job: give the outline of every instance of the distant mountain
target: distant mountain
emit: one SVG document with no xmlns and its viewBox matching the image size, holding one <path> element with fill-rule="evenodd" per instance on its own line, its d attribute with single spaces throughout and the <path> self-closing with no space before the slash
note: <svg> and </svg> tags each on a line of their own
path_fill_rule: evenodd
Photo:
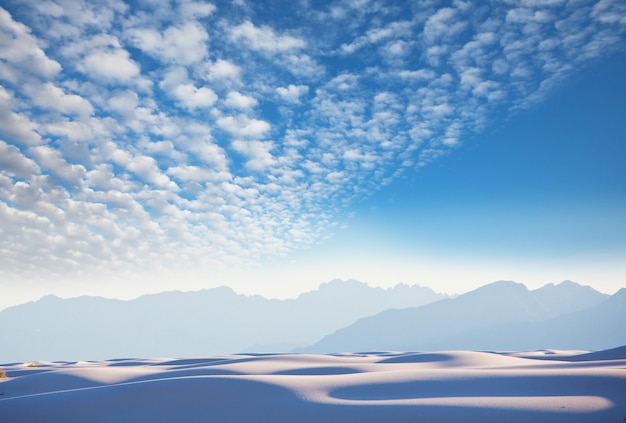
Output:
<svg viewBox="0 0 626 423">
<path fill-rule="evenodd" d="M 144 296 L 131 301 L 124 301 L 93 297 L 63 299 L 53 296 L 47 296 L 38 301 L 8 308 L 0 312 L 0 362 L 38 360 L 79 360 L 130 357 L 187 357 L 242 352 L 284 351 L 312 343 L 326 334 L 349 325 L 361 317 L 378 313 L 386 309 L 419 306 L 446 297 L 428 288 L 401 284 L 389 289 L 374 288 L 360 282 L 335 280 L 321 285 L 319 289 L 300 295 L 297 299 L 279 300 L 238 294 L 228 287 L 223 287 L 194 292 L 169 292 Z"/>
<path fill-rule="evenodd" d="M 626 295 L 619 292 L 612 297 L 598 292 L 589 287 L 567 281 L 557 285 L 547 285 L 532 292 L 520 283 L 500 281 L 485 286 L 455 298 L 450 298 L 419 307 L 385 311 L 373 316 L 364 318 L 324 338 L 316 344 L 297 351 L 322 353 L 348 351 L 397 350 L 406 351 L 459 349 L 482 350 L 524 350 L 541 348 L 600 349 L 626 343 L 626 299 Z"/>
<path fill-rule="evenodd" d="M 520 329 L 520 339 L 526 339 L 535 346 L 546 345 L 551 345 L 551 348 L 568 349 L 579 349 L 602 350 L 626 344 L 626 288 L 622 288 L 616 293 L 597 305 L 574 312 L 564 314 L 544 322 L 534 324 Z"/>
<path fill-rule="evenodd" d="M 597 304 L 608 298 L 608 296 L 599 292 L 588 286 L 583 286 L 571 281 L 564 281 L 557 285 L 551 283 L 533 291 L 533 295 L 538 298 L 544 304 L 556 315 L 581 310 Z"/>
</svg>

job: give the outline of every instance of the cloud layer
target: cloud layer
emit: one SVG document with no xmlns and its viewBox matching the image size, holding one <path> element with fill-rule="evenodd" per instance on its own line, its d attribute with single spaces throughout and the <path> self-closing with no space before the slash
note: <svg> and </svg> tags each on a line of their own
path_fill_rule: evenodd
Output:
<svg viewBox="0 0 626 423">
<path fill-rule="evenodd" d="M 465 134 L 478 131 L 494 119 L 540 101 L 555 85 L 588 62 L 625 46 L 626 8 L 619 0 L 584 1 L 548 0 L 498 1 L 485 5 L 462 1 L 409 3 L 346 0 L 323 5 L 299 1 L 286 8 L 278 2 L 146 2 L 49 0 L 34 4 L 12 0 L 0 9 L 0 269 L 5 276 L 14 278 L 148 269 L 207 268 L 251 262 L 262 256 L 282 254 L 312 244 L 332 234 L 348 205 L 380 188 L 407 169 L 422 167 L 461 143 Z"/>
</svg>

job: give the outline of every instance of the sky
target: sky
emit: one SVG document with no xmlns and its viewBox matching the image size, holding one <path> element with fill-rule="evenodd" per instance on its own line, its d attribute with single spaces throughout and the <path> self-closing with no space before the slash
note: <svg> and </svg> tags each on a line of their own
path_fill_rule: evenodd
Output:
<svg viewBox="0 0 626 423">
<path fill-rule="evenodd" d="M 351 0 L 333 1 L 154 1 L 2 0 L 0 8 L 0 308 L 54 294 L 62 296 L 95 295 L 123 298 L 167 290 L 195 290 L 228 284 L 238 292 L 280 298 L 293 297 L 332 279 L 357 279 L 375 286 L 392 286 L 400 282 L 431 287 L 438 292 L 461 293 L 496 280 L 515 280 L 534 287 L 570 279 L 611 294 L 626 285 L 626 165 L 626 6 L 621 0 L 418 1 Z"/>
</svg>

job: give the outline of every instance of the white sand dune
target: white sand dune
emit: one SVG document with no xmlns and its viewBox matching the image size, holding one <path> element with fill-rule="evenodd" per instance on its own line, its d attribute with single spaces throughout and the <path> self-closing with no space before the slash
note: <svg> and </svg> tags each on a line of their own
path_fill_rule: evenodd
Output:
<svg viewBox="0 0 626 423">
<path fill-rule="evenodd" d="M 421 353 L 375 352 L 356 354 L 319 355 L 290 354 L 240 355 L 187 359 L 125 359 L 93 362 L 14 364 L 2 366 L 8 377 L 0 382 L 0 421 L 15 422 L 243 422 L 596 422 L 622 423 L 626 415 L 626 359 L 621 349 L 590 354 L 582 351 L 542 351 L 526 353 L 497 353 L 462 351 Z"/>
</svg>

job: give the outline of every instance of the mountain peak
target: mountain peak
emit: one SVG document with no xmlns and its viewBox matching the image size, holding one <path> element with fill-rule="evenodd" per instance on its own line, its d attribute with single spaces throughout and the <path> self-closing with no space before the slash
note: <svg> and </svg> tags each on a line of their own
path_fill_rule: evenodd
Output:
<svg viewBox="0 0 626 423">
<path fill-rule="evenodd" d="M 462 295 L 462 296 L 495 295 L 501 295 L 511 293 L 515 293 L 528 292 L 527 288 L 524 284 L 512 281 L 506 281 L 502 280 L 487 284 L 474 290 Z"/>
<path fill-rule="evenodd" d="M 589 287 L 585 286 L 573 281 L 569 280 L 564 280 L 559 283 L 555 284 L 556 283 L 549 283 L 545 285 L 538 289 L 546 288 L 544 289 L 572 289 Z"/>
<path fill-rule="evenodd" d="M 53 294 L 49 294 L 40 298 L 38 301 L 53 301 L 60 300 L 63 299 Z"/>
<path fill-rule="evenodd" d="M 547 308 L 553 316 L 567 312 L 572 312 L 584 309 L 598 304 L 607 299 L 607 295 L 599 292 L 588 286 L 567 280 L 557 284 L 547 284 L 540 288 L 531 291 L 532 295 Z"/>
</svg>

